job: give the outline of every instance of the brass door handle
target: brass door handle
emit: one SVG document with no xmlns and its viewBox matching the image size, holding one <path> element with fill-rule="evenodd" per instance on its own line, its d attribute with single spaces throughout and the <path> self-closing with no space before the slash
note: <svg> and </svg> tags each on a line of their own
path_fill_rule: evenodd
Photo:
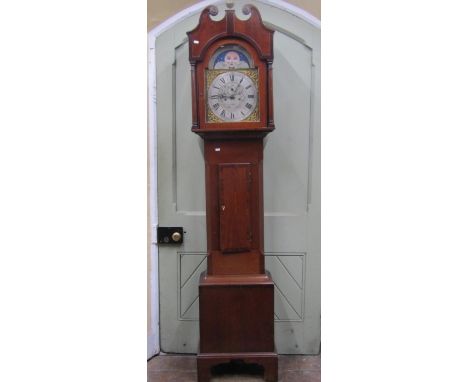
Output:
<svg viewBox="0 0 468 382">
<path fill-rule="evenodd" d="M 174 232 L 171 237 L 174 242 L 179 242 L 181 240 L 182 236 L 179 232 Z"/>
</svg>

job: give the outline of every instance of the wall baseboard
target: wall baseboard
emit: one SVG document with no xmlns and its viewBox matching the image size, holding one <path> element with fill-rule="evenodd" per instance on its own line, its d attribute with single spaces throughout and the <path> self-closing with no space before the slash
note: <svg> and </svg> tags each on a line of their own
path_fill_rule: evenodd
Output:
<svg viewBox="0 0 468 382">
<path fill-rule="evenodd" d="M 157 342 L 157 336 L 154 334 L 150 334 L 152 335 L 148 335 L 147 340 L 147 359 L 149 359 L 159 353 L 159 345 Z"/>
</svg>

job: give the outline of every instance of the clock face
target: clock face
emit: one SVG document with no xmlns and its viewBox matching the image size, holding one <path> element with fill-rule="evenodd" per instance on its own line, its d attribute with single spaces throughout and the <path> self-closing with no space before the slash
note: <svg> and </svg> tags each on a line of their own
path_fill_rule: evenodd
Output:
<svg viewBox="0 0 468 382">
<path fill-rule="evenodd" d="M 208 113 L 207 118 L 207 122 L 230 122 L 253 121 L 258 120 L 258 92 L 256 79 L 258 78 L 256 70 L 247 69 L 245 70 L 229 70 L 225 71 L 215 70 L 208 71 L 207 96 L 207 109 Z"/>
</svg>

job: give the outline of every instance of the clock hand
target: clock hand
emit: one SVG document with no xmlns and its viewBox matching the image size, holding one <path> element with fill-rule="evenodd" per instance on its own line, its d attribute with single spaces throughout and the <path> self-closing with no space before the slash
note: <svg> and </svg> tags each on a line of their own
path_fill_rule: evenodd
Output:
<svg viewBox="0 0 468 382">
<path fill-rule="evenodd" d="M 228 100 L 227 99 L 227 95 L 223 93 L 223 94 L 218 97 L 224 101 Z"/>
<path fill-rule="evenodd" d="M 234 94 L 237 95 L 237 92 L 243 79 L 244 78 L 242 78 L 237 85 L 236 90 L 235 88 Z"/>
<path fill-rule="evenodd" d="M 223 94 L 214 94 L 216 95 L 212 95 L 208 98 L 213 99 L 217 99 L 221 101 L 225 101 L 227 100 L 227 96 Z"/>
<path fill-rule="evenodd" d="M 234 90 L 234 95 L 238 95 L 237 93 L 240 86 L 244 79 L 244 77 L 242 77 L 237 85 L 235 92 Z"/>
</svg>

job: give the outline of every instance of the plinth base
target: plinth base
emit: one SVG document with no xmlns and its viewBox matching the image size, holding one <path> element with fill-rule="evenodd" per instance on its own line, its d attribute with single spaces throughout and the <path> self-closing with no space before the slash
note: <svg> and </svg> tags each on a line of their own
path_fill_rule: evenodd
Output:
<svg viewBox="0 0 468 382">
<path fill-rule="evenodd" d="M 212 375 L 211 371 L 214 366 L 225 363 L 236 362 L 242 362 L 248 364 L 256 364 L 262 367 L 264 371 L 263 377 L 266 382 L 278 382 L 278 355 L 275 353 L 204 353 L 202 354 L 198 354 L 197 359 L 198 382 L 209 382 Z"/>
<path fill-rule="evenodd" d="M 200 330 L 200 350 L 197 357 L 198 375 L 198 382 L 209 382 L 211 373 L 212 367 L 223 363 L 246 364 L 256 364 L 262 367 L 264 371 L 264 377 L 267 382 L 277 382 L 278 368 L 278 356 L 275 349 L 274 340 L 274 284 L 269 273 L 252 275 L 213 276 L 202 273 L 199 286 Z"/>
</svg>

